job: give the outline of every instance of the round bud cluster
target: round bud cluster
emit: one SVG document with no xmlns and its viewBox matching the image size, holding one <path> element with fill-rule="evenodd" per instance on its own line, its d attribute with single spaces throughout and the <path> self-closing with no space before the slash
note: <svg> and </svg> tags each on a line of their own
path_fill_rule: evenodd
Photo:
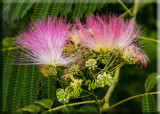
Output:
<svg viewBox="0 0 160 114">
<path fill-rule="evenodd" d="M 51 76 L 53 76 L 57 75 L 57 72 L 55 67 L 50 67 L 48 72 L 49 72 L 50 77 Z"/>
<path fill-rule="evenodd" d="M 59 100 L 57 101 L 64 103 L 68 103 L 70 98 L 70 94 L 68 94 L 67 90 L 61 89 L 57 92 L 57 97 Z"/>
<path fill-rule="evenodd" d="M 79 70 L 79 65 L 72 65 L 70 69 L 70 73 L 73 75 L 74 75 L 78 74 Z"/>
<path fill-rule="evenodd" d="M 72 65 L 71 68 L 65 69 L 64 72 L 66 74 L 70 74 L 74 75 L 78 74 L 79 70 L 79 65 Z"/>
<path fill-rule="evenodd" d="M 112 78 L 111 74 L 107 74 L 104 72 L 103 74 L 99 74 L 97 77 L 97 82 L 101 83 L 100 87 L 104 87 L 106 83 L 108 83 L 107 84 L 109 87 L 114 81 L 113 76 Z M 108 79 L 107 82 L 106 81 L 105 79 L 107 78 Z"/>
<path fill-rule="evenodd" d="M 88 59 L 88 62 L 87 60 L 85 65 L 87 65 L 85 66 L 92 70 L 95 70 L 96 66 L 97 67 L 96 63 L 97 65 L 97 61 L 94 59 Z"/>
<path fill-rule="evenodd" d="M 134 64 L 134 58 L 130 55 L 128 55 L 127 58 L 126 62 L 129 64 Z"/>
</svg>

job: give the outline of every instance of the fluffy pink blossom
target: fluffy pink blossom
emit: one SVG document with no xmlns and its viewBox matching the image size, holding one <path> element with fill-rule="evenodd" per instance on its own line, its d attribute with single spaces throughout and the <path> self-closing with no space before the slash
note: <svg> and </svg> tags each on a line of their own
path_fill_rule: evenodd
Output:
<svg viewBox="0 0 160 114">
<path fill-rule="evenodd" d="M 86 17 L 86 21 L 84 25 L 80 20 L 76 20 L 75 26 L 73 28 L 71 35 L 72 38 L 75 43 L 79 43 L 88 47 L 92 49 L 97 52 L 100 52 L 101 50 L 106 51 L 114 51 L 119 48 L 121 48 L 125 54 L 124 50 L 128 47 L 133 51 L 138 49 L 139 51 L 135 53 L 131 56 L 137 57 L 136 58 L 140 61 L 144 64 L 145 67 L 149 59 L 148 58 L 145 54 L 144 52 L 140 51 L 141 49 L 136 46 L 136 41 L 140 33 L 140 30 L 134 21 L 130 20 L 125 21 L 123 17 L 121 17 L 118 19 L 116 15 L 112 14 L 114 15 L 104 16 L 100 16 L 98 15 L 94 16 L 90 16 Z M 132 48 L 130 48 L 131 45 L 133 45 L 136 47 Z M 75 41 L 75 39 L 79 39 Z M 132 54 L 134 53 L 129 53 Z"/>
<path fill-rule="evenodd" d="M 141 69 L 142 67 L 146 68 L 149 61 L 149 59 L 143 50 L 138 47 L 134 45 L 132 45 L 125 47 L 123 50 L 123 55 L 122 56 L 124 60 L 129 61 L 131 58 L 132 60 L 132 62 L 136 63 L 140 61 L 142 64 Z"/>
<path fill-rule="evenodd" d="M 23 32 L 21 32 L 16 42 L 17 45 L 21 47 L 21 46 L 24 47 L 20 49 L 24 50 L 24 53 L 21 53 L 26 57 L 23 59 L 27 61 L 27 62 L 31 61 L 30 62 L 32 63 L 26 63 L 27 64 L 40 64 L 57 66 L 62 65 L 66 65 L 74 61 L 74 60 L 78 58 L 73 55 L 67 56 L 63 55 L 63 52 L 66 42 L 68 39 L 67 35 L 69 31 L 70 25 L 69 23 L 68 25 L 65 19 L 56 19 L 58 18 L 52 19 L 48 17 L 47 19 L 37 20 L 33 21 L 33 24 L 30 24 L 27 30 Z"/>
</svg>

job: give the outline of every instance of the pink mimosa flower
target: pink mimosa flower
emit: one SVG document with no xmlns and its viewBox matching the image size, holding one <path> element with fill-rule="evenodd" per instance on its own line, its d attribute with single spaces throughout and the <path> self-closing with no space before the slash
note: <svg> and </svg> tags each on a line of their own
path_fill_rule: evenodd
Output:
<svg viewBox="0 0 160 114">
<path fill-rule="evenodd" d="M 76 58 L 74 54 L 73 54 L 69 56 L 65 56 L 63 53 L 64 48 L 68 39 L 67 35 L 69 31 L 70 24 L 67 24 L 66 20 L 64 19 L 56 19 L 58 18 L 52 19 L 48 17 L 48 19 L 37 20 L 33 21 L 33 25 L 29 25 L 28 29 L 25 31 L 20 33 L 20 35 L 17 40 L 16 43 L 18 46 L 22 46 L 24 48 L 20 48 L 25 52 L 21 54 L 23 54 L 25 58 L 22 58 L 28 62 L 30 61 L 32 63 L 25 63 L 28 64 L 39 64 L 46 65 L 57 66 L 66 65 L 76 60 L 77 59 L 77 55 Z M 29 61 L 26 60 L 30 59 L 29 60 Z"/>
<path fill-rule="evenodd" d="M 78 20 L 77 19 L 75 25 L 73 28 L 71 34 L 72 39 L 78 39 L 76 43 L 78 42 L 82 45 L 86 46 L 93 50 L 97 52 L 99 52 L 102 50 L 106 52 L 109 51 L 113 52 L 118 49 L 122 49 L 124 53 L 126 53 L 125 50 L 128 46 L 129 47 L 131 51 L 138 50 L 138 52 L 136 51 L 133 56 L 137 59 L 133 61 L 139 62 L 137 60 L 141 61 L 145 67 L 148 61 L 148 58 L 145 54 L 145 53 L 141 51 L 141 49 L 136 46 L 136 41 L 140 33 L 140 27 L 139 29 L 135 22 L 131 20 L 125 21 L 123 17 L 121 17 L 118 19 L 116 15 L 112 14 L 114 15 L 104 16 L 100 16 L 98 15 L 94 16 L 90 16 L 86 17 L 86 23 L 84 24 L 82 23 Z M 130 44 L 131 45 L 133 45 L 137 48 L 130 48 Z M 125 55 L 126 56 L 121 56 L 123 57 L 127 56 Z"/>
<path fill-rule="evenodd" d="M 81 44 L 85 45 L 90 48 L 96 51 L 104 50 L 105 51 L 111 51 L 116 48 L 119 47 L 125 47 L 136 41 L 136 38 L 139 34 L 139 29 L 137 29 L 136 24 L 135 22 L 131 21 L 125 22 L 124 18 L 120 17 L 122 18 L 116 19 L 118 18 L 114 15 L 104 16 L 101 17 L 98 15 L 94 16 L 90 16 L 86 18 L 86 25 L 84 25 L 78 20 L 76 21 L 76 25 L 72 32 L 72 37 L 73 35 L 81 40 Z M 76 28 L 77 26 L 77 30 Z"/>
<path fill-rule="evenodd" d="M 140 61 L 142 64 L 141 69 L 143 65 L 144 68 L 146 68 L 149 61 L 149 59 L 142 49 L 141 49 L 138 47 L 134 45 L 131 45 L 126 47 L 123 49 L 123 56 L 122 54 L 123 59 L 127 61 L 132 63 L 132 62 L 136 63 Z"/>
</svg>

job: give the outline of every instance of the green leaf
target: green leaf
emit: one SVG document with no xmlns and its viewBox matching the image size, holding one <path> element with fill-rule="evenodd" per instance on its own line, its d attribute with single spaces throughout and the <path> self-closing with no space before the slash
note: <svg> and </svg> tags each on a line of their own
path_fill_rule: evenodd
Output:
<svg viewBox="0 0 160 114">
<path fill-rule="evenodd" d="M 107 1 L 108 0 L 98 0 L 97 9 L 100 10 L 104 5 Z"/>
<path fill-rule="evenodd" d="M 88 105 L 83 105 L 83 107 L 80 107 L 79 111 L 78 109 L 79 112 L 90 113 L 99 113 L 97 109 L 95 107 Z"/>
<path fill-rule="evenodd" d="M 19 11 L 20 11 L 22 5 L 24 4 L 25 0 L 12 0 L 9 6 L 9 9 L 7 15 L 7 22 L 11 23 L 15 20 L 17 16 Z"/>
<path fill-rule="evenodd" d="M 145 94 L 147 95 L 143 95 L 142 100 L 142 109 L 143 113 L 151 113 L 156 112 L 156 107 L 153 95 L 149 94 Z"/>
<path fill-rule="evenodd" d="M 73 13 L 73 17 L 76 18 L 81 18 L 83 16 L 85 9 L 86 6 L 87 8 L 87 0 L 76 0 L 75 3 L 75 7 Z"/>
<path fill-rule="evenodd" d="M 11 50 L 6 50 L 8 51 L 4 51 L 3 54 L 2 59 L 3 57 L 3 71 L 2 86 L 2 92 L 3 90 L 2 97 L 2 105 L 3 111 L 4 111 L 6 104 L 7 93 L 8 85 L 9 82 L 8 79 L 11 72 L 12 65 L 8 64 L 12 62 L 11 58 L 12 60 L 12 54 Z"/>
<path fill-rule="evenodd" d="M 26 68 L 26 66 L 24 65 L 14 65 L 11 70 L 11 75 L 10 73 L 9 80 L 7 94 L 6 110 L 7 111 L 15 111 L 19 108 L 21 96 L 22 91 L 23 87 L 23 81 L 24 75 Z"/>
<path fill-rule="evenodd" d="M 146 92 L 148 92 L 152 89 L 153 89 L 157 82 L 158 77 L 160 77 L 160 76 L 157 76 L 157 73 L 153 73 L 151 74 L 147 77 L 147 78 L 145 82 L 145 88 Z"/>
<path fill-rule="evenodd" d="M 56 82 L 53 78 L 47 77 L 42 76 L 41 84 L 42 86 L 42 98 L 54 99 L 53 98 L 55 97 L 56 89 L 56 85 L 55 87 Z"/>
<path fill-rule="evenodd" d="M 60 10 L 61 14 L 61 16 L 67 16 L 67 15 L 71 10 L 74 0 L 65 0 L 65 2 L 64 0 Z"/>
<path fill-rule="evenodd" d="M 32 104 L 27 106 L 26 106 L 23 108 L 18 110 L 18 112 L 25 111 L 32 113 L 38 113 L 40 109 L 39 108 L 38 106 Z"/>
<path fill-rule="evenodd" d="M 15 38 L 9 37 L 5 37 L 7 38 L 4 38 L 2 44 L 3 44 L 3 48 L 8 48 L 12 46 L 14 41 L 17 39 Z"/>
<path fill-rule="evenodd" d="M 53 104 L 53 101 L 49 99 L 42 99 L 38 101 L 35 101 L 35 103 L 40 105 L 44 107 L 45 108 L 51 108 Z"/>
<path fill-rule="evenodd" d="M 8 8 L 11 1 L 12 0 L 3 0 L 3 12 L 6 11 L 7 7 Z"/>
<path fill-rule="evenodd" d="M 51 3 L 47 12 L 47 15 L 51 16 L 54 17 L 52 16 L 57 16 L 59 12 L 61 4 L 62 4 L 62 0 L 51 0 L 52 3 Z"/>
<path fill-rule="evenodd" d="M 92 14 L 96 9 L 97 4 L 97 0 L 90 0 L 88 4 L 87 3 L 86 14 L 88 15 Z"/>
<path fill-rule="evenodd" d="M 34 103 L 36 101 L 37 101 L 39 89 L 40 72 L 38 67 L 35 65 L 27 65 L 25 78 L 24 81 L 24 104 L 27 105 Z"/>
<path fill-rule="evenodd" d="M 67 107 L 62 108 L 62 111 L 66 114 L 76 113 L 76 112 L 73 107 L 65 106 Z"/>
<path fill-rule="evenodd" d="M 46 1 L 42 0 L 38 0 L 35 6 L 33 14 L 33 18 L 40 18 L 44 17 L 47 13 L 49 7 L 51 3 L 50 0 L 44 0 Z"/>
<path fill-rule="evenodd" d="M 28 1 L 25 0 L 21 5 L 21 6 L 18 13 L 17 12 L 17 16 L 18 20 L 20 17 L 22 19 L 27 12 L 32 6 L 34 4 L 35 0 L 26 0 Z"/>
</svg>

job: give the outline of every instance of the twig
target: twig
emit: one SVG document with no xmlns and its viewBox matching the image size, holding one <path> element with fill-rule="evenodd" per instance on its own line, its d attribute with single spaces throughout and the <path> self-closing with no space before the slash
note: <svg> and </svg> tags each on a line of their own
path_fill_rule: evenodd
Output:
<svg viewBox="0 0 160 114">
<path fill-rule="evenodd" d="M 92 101 L 88 101 L 80 102 L 69 104 L 64 105 L 56 107 L 57 108 L 50 109 L 42 113 L 46 113 L 50 112 L 61 109 L 62 108 L 68 106 L 73 106 L 78 105 L 91 103 L 95 103 L 97 101 L 93 100 Z"/>
<path fill-rule="evenodd" d="M 151 41 L 155 42 L 160 43 L 160 40 L 152 39 L 153 38 L 141 37 L 140 35 L 139 39 L 142 39 Z"/>
<path fill-rule="evenodd" d="M 117 103 L 112 105 L 108 108 L 106 109 L 109 110 L 123 103 L 132 99 L 140 97 L 144 95 L 151 94 L 160 94 L 160 90 L 159 92 L 153 92 L 141 94 L 127 98 Z"/>
<path fill-rule="evenodd" d="M 126 5 L 120 0 L 117 0 L 122 6 L 130 15 L 131 16 L 133 16 L 132 12 L 128 9 Z"/>
<path fill-rule="evenodd" d="M 105 102 L 101 110 L 104 111 L 109 107 L 109 100 L 112 93 L 117 84 L 117 82 L 114 82 L 109 88 L 104 98 L 103 100 L 102 98 L 102 101 L 106 101 Z M 121 68 L 117 69 L 115 73 L 115 77 L 117 77 L 118 79 L 119 75 L 120 69 Z"/>
<path fill-rule="evenodd" d="M 131 19 L 135 20 L 136 19 L 136 15 L 137 13 L 140 0 L 135 0 L 133 10 L 132 15 L 133 13 L 133 18 Z"/>
</svg>

